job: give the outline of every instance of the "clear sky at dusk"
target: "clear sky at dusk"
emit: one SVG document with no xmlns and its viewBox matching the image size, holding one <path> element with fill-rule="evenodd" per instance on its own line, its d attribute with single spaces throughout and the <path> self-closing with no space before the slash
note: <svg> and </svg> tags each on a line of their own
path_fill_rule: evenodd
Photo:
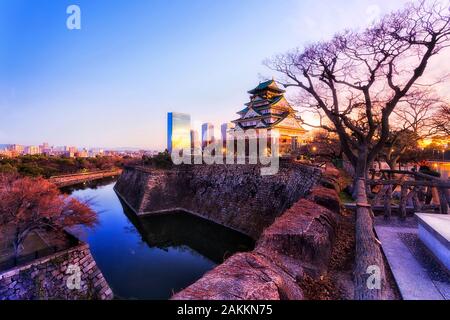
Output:
<svg viewBox="0 0 450 320">
<path fill-rule="evenodd" d="M 166 140 L 166 114 L 170 111 L 190 113 L 196 127 L 202 122 L 220 123 L 233 120 L 248 98 L 246 91 L 257 85 L 262 78 L 276 76 L 261 64 L 265 58 L 314 41 L 327 38 L 337 31 L 365 25 L 373 16 L 402 6 L 407 1 L 371 0 L 338 1 L 334 0 L 169 0 L 136 0 L 124 1 L 102 0 L 0 0 L 0 143 L 39 144 L 45 140 L 54 145 L 71 145 L 91 147 L 138 147 L 156 149 L 164 149 Z M 66 25 L 66 7 L 75 3 L 81 7 L 81 30 L 67 30 Z"/>
</svg>

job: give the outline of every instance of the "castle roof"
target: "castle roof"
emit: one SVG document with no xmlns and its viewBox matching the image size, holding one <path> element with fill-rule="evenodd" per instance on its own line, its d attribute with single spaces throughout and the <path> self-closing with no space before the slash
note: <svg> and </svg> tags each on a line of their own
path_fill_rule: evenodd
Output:
<svg viewBox="0 0 450 320">
<path fill-rule="evenodd" d="M 231 122 L 236 123 L 236 128 L 246 130 L 251 128 L 258 129 L 269 129 L 278 127 L 290 130 L 296 130 L 299 132 L 305 131 L 304 130 L 295 115 L 295 111 L 284 96 L 285 90 L 280 89 L 274 80 L 270 80 L 261 83 L 255 88 L 248 93 L 251 94 L 250 102 L 246 103 L 246 107 L 242 110 L 238 112 L 240 118 Z"/>
<path fill-rule="evenodd" d="M 280 89 L 277 85 L 275 81 L 273 79 L 261 83 L 255 88 L 247 92 L 250 94 L 256 94 L 265 91 L 271 91 L 276 92 L 281 94 L 286 92 L 285 91 L 285 90 Z"/>
</svg>

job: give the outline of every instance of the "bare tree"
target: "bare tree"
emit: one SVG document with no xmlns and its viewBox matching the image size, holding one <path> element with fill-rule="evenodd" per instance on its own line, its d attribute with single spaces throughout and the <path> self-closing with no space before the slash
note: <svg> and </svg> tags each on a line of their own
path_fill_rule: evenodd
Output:
<svg viewBox="0 0 450 320">
<path fill-rule="evenodd" d="M 391 130 L 388 138 L 386 141 L 385 146 L 380 152 L 380 157 L 385 159 L 391 170 L 395 169 L 398 162 L 405 153 L 409 153 L 417 151 L 419 142 L 436 134 L 433 124 L 433 120 L 439 107 L 442 102 L 441 98 L 437 96 L 435 92 L 429 89 L 424 90 L 422 88 L 411 92 L 400 101 L 397 107 L 393 112 Z"/>
<path fill-rule="evenodd" d="M 367 202 L 366 184 L 367 170 L 369 166 L 385 146 L 391 134 L 391 117 L 402 99 L 418 85 L 418 81 L 424 74 L 430 60 L 450 44 L 450 15 L 449 8 L 438 4 L 421 1 L 407 6 L 403 10 L 387 15 L 379 22 L 361 32 L 348 31 L 337 35 L 331 40 L 310 45 L 302 50 L 298 49 L 276 57 L 267 62 L 268 66 L 284 75 L 281 81 L 286 87 L 298 88 L 303 98 L 302 108 L 314 109 L 328 119 L 331 125 L 322 124 L 321 128 L 337 133 L 344 153 L 354 168 L 354 196 L 357 200 L 356 236 L 355 299 L 383 299 L 386 281 L 383 258 L 373 230 L 373 221 Z M 369 290 L 367 285 L 368 277 L 367 272 L 378 270 L 382 281 L 380 290 Z"/>
<path fill-rule="evenodd" d="M 300 149 L 300 152 L 305 152 L 312 155 L 317 159 L 322 159 L 326 162 L 334 161 L 334 160 L 342 158 L 342 152 L 337 136 L 334 134 L 325 130 L 315 130 L 313 133 L 313 138 L 312 143 L 309 144 Z"/>
<path fill-rule="evenodd" d="M 431 58 L 450 45 L 450 17 L 449 10 L 436 4 L 430 4 L 422 1 L 417 4 L 410 4 L 404 10 L 387 15 L 379 22 L 362 32 L 349 31 L 336 35 L 332 40 L 311 45 L 302 50 L 298 49 L 275 57 L 266 63 L 269 67 L 282 73 L 284 77 L 281 81 L 285 87 L 299 87 L 304 102 L 299 108 L 312 108 L 328 119 L 332 126 L 321 125 L 322 128 L 336 133 L 339 137 L 343 151 L 355 170 L 355 181 L 366 177 L 368 166 L 385 146 L 391 132 L 390 118 L 399 103 L 414 87 L 418 79 L 422 77 Z"/>
<path fill-rule="evenodd" d="M 433 127 L 436 132 L 436 134 L 440 134 L 446 136 L 450 138 L 450 104 L 441 104 L 438 111 L 436 113 L 433 118 Z"/>
<path fill-rule="evenodd" d="M 0 226 L 6 228 L 10 228 L 14 229 L 12 243 L 14 247 L 14 253 L 16 257 L 20 254 L 20 248 L 30 233 L 40 230 L 49 229 L 60 231 L 64 228 L 82 224 L 88 226 L 93 226 L 97 221 L 96 213 L 89 207 L 88 203 L 82 202 L 61 193 L 57 187 L 46 180 L 39 178 L 23 178 L 10 175 L 0 175 Z"/>
</svg>

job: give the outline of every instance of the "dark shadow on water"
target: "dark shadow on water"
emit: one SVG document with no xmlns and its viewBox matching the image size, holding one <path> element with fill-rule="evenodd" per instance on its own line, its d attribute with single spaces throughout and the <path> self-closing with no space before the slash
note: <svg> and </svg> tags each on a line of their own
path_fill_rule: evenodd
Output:
<svg viewBox="0 0 450 320">
<path fill-rule="evenodd" d="M 216 264 L 220 264 L 228 257 L 237 252 L 243 252 L 252 250 L 254 246 L 254 241 L 249 237 L 243 234 L 207 220 L 182 211 L 153 215 L 154 216 L 137 217 L 135 213 L 122 201 L 121 201 L 125 214 L 137 229 L 143 241 L 150 247 L 156 247 L 164 250 L 173 247 L 187 248 L 208 259 Z"/>
</svg>

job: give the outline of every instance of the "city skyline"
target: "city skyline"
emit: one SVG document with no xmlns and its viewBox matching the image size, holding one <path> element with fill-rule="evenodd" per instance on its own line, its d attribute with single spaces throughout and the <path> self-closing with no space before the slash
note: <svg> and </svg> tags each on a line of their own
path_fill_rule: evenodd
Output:
<svg viewBox="0 0 450 320">
<path fill-rule="evenodd" d="M 0 143 L 14 143 L 26 145 L 36 145 L 50 139 L 56 145 L 99 146 L 103 148 L 136 148 L 164 150 L 166 143 L 166 115 L 169 111 L 190 113 L 195 121 L 192 126 L 197 128 L 201 123 L 210 122 L 218 129 L 222 123 L 236 118 L 235 112 L 249 99 L 244 91 L 258 81 L 276 76 L 262 64 L 263 59 L 315 40 L 328 38 L 337 31 L 366 25 L 375 16 L 400 7 L 407 1 L 390 2 L 386 0 L 370 1 L 351 1 L 345 4 L 328 1 L 317 3 L 310 1 L 257 2 L 253 1 L 232 1 L 224 3 L 199 1 L 173 3 L 136 1 L 131 5 L 108 6 L 107 2 L 78 1 L 82 14 L 82 29 L 70 31 L 66 27 L 68 1 L 35 3 L 20 1 L 5 1 L 0 4 L 1 20 L 0 36 L 5 40 L 0 43 L 0 110 L 2 117 L 0 128 Z M 273 12 L 279 12 L 280 18 L 274 18 Z"/>
</svg>

